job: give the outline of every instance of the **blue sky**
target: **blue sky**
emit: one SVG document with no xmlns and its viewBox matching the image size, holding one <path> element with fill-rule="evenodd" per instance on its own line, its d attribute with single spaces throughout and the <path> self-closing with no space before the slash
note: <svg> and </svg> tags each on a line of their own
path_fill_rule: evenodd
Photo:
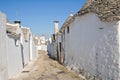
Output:
<svg viewBox="0 0 120 80">
<path fill-rule="evenodd" d="M 80 11 L 80 9 L 86 1 L 87 0 L 0 0 L 0 11 L 6 14 L 8 19 L 12 22 L 16 20 L 20 20 L 23 26 L 31 28 L 32 32 L 37 35 L 41 35 L 44 34 L 48 36 L 50 36 L 54 31 L 54 26 L 53 21 L 55 20 L 59 20 L 59 28 L 61 27 L 63 23 L 70 13 L 71 11 L 74 15 L 79 9 Z"/>
</svg>

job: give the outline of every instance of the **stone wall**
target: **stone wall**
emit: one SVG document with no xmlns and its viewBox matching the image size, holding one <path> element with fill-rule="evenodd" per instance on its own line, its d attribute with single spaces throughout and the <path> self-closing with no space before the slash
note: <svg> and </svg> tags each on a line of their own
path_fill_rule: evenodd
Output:
<svg viewBox="0 0 120 80">
<path fill-rule="evenodd" d="M 82 9 L 77 13 L 82 16 L 82 15 L 93 12 L 94 13 L 96 13 L 102 21 L 109 21 L 107 22 L 112 21 L 116 21 L 120 20 L 120 7 L 119 3 L 120 5 L 120 0 L 87 0 L 86 4 L 84 5 Z"/>
</svg>

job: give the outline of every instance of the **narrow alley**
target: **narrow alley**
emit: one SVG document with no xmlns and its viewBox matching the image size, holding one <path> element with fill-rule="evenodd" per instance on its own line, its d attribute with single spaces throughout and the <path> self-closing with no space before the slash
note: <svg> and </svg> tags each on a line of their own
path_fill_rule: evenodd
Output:
<svg viewBox="0 0 120 80">
<path fill-rule="evenodd" d="M 40 50 L 38 59 L 29 63 L 20 73 L 9 79 L 10 80 L 85 80 L 81 78 L 80 79 L 79 75 L 72 71 L 67 70 L 67 68 L 65 68 L 65 67 L 61 65 L 57 62 L 49 58 L 45 51 L 41 51 Z"/>
<path fill-rule="evenodd" d="M 120 0 L 1 0 L 0 5 L 0 80 L 120 80 Z"/>
</svg>

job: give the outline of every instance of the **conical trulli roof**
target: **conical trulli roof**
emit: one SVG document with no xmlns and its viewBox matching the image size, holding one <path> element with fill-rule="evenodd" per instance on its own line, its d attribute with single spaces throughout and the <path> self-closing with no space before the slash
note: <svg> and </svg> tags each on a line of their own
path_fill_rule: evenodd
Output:
<svg viewBox="0 0 120 80">
<path fill-rule="evenodd" d="M 78 13 L 79 15 L 83 15 L 87 13 L 94 13 L 98 14 L 99 18 L 103 21 L 109 21 L 107 22 L 112 21 L 116 21 L 120 20 L 120 0 L 87 0 L 87 1 L 83 7 Z"/>
</svg>

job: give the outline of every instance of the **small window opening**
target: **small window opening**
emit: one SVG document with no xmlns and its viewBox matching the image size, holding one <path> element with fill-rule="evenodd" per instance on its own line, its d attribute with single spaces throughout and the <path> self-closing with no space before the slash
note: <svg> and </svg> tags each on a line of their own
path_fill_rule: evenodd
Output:
<svg viewBox="0 0 120 80">
<path fill-rule="evenodd" d="M 67 33 L 69 33 L 70 32 L 69 27 L 68 25 L 67 29 Z"/>
</svg>

